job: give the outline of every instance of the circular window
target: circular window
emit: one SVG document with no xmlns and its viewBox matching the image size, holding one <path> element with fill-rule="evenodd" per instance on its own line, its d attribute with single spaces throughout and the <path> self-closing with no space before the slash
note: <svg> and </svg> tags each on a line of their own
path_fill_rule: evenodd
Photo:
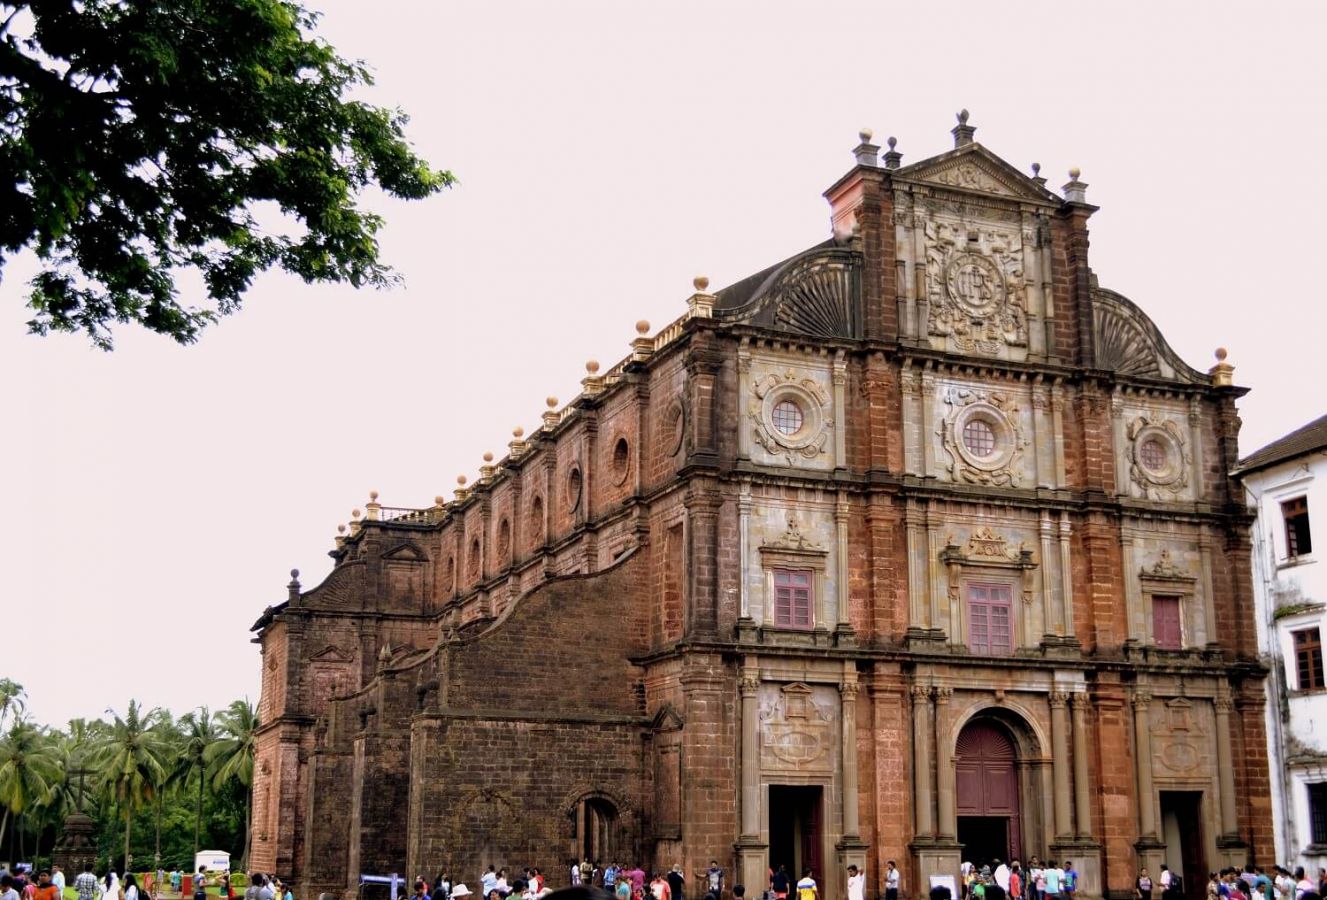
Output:
<svg viewBox="0 0 1327 900">
<path fill-rule="evenodd" d="M 996 435 L 990 423 L 984 419 L 978 418 L 972 418 L 963 425 L 963 442 L 966 449 L 975 456 L 981 458 L 990 457 L 996 450 Z"/>
<path fill-rule="evenodd" d="M 1167 468 L 1168 456 L 1166 447 L 1158 440 L 1153 437 L 1144 441 L 1139 448 L 1139 458 L 1144 467 L 1154 472 L 1163 472 Z"/>
<path fill-rule="evenodd" d="M 772 422 L 776 430 L 784 435 L 795 435 L 802 429 L 804 422 L 804 415 L 800 406 L 792 400 L 782 399 L 774 406 L 771 415 Z"/>
<path fill-rule="evenodd" d="M 573 468 L 570 473 L 568 480 L 567 494 L 569 507 L 573 512 L 579 507 L 582 491 L 582 475 L 578 468 Z"/>
</svg>

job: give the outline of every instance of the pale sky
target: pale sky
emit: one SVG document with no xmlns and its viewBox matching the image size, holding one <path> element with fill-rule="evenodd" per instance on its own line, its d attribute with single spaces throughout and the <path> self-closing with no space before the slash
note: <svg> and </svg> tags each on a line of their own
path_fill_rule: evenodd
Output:
<svg viewBox="0 0 1327 900">
<path fill-rule="evenodd" d="M 248 628 L 266 605 L 281 602 L 293 566 L 308 589 L 326 576 L 335 529 L 376 488 L 387 506 L 428 506 L 463 473 L 473 480 L 485 449 L 502 456 L 513 426 L 536 427 L 547 395 L 571 399 L 591 357 L 607 367 L 625 355 L 637 318 L 662 326 L 682 313 L 695 274 L 720 287 L 828 237 L 828 208 L 820 193 L 850 168 L 859 128 L 898 138 L 905 165 L 951 148 L 955 111 L 967 106 L 979 142 L 1024 171 L 1035 160 L 1055 191 L 1079 165 L 1093 204 L 1091 261 L 1102 285 L 1125 294 L 1151 315 L 1182 359 L 1205 371 L 1222 344 L 1249 394 L 1242 404 L 1244 454 L 1326 412 L 1321 211 L 1327 208 L 1327 60 L 1321 47 L 1324 19 L 1319 3 L 720 3 L 323 1 L 323 34 L 347 56 L 367 59 L 378 75 L 370 100 L 406 109 L 416 148 L 461 179 L 457 189 L 415 204 L 374 201 L 388 217 L 382 250 L 408 283 L 389 294 L 310 286 L 278 273 L 261 278 L 241 311 L 189 347 L 121 328 L 113 354 L 93 350 L 83 337 L 28 337 L 22 297 L 31 262 L 10 265 L 0 286 L 0 368 L 8 425 L 0 449 L 0 602 L 7 645 L 0 671 L 26 685 L 34 717 L 49 724 L 123 708 L 130 697 L 179 712 L 258 694 L 259 659 Z"/>
</svg>

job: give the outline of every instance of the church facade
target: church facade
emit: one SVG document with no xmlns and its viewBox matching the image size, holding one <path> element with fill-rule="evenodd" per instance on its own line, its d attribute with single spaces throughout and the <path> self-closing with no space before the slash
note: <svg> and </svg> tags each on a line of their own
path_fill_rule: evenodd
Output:
<svg viewBox="0 0 1327 900">
<path fill-rule="evenodd" d="M 558 885 L 573 857 L 701 871 L 715 858 L 754 892 L 766 887 L 769 867 L 814 868 L 826 900 L 842 900 L 846 865 L 864 866 L 872 893 L 883 894 L 885 861 L 897 860 L 910 898 L 969 859 L 1073 860 L 1085 895 L 1128 898 L 1139 866 L 1168 864 L 1200 898 L 1207 870 L 1267 857 L 1272 848 L 1262 669 L 1254 642 L 1248 511 L 1228 474 L 1237 461 L 1238 397 L 1224 353 L 1208 373 L 1181 362 L 1139 306 L 1098 284 L 1088 260 L 1091 207 L 1076 170 L 1058 195 L 979 145 L 963 113 L 949 151 L 905 167 L 892 139 L 883 154 L 864 132 L 853 169 L 828 189 L 833 238 L 715 293 L 699 278 L 684 315 L 658 332 L 642 321 L 627 358 L 603 372 L 590 362 L 580 395 L 565 406 L 550 398 L 539 429 L 516 432 L 503 459 L 487 458 L 477 481 L 427 508 L 389 509 L 374 497 L 336 543 L 331 575 L 264 612 L 255 626 L 264 664 L 252 816 L 252 867 L 291 876 L 303 893 L 354 893 L 360 874 L 449 872 L 471 881 L 489 864 L 542 867 Z"/>
</svg>

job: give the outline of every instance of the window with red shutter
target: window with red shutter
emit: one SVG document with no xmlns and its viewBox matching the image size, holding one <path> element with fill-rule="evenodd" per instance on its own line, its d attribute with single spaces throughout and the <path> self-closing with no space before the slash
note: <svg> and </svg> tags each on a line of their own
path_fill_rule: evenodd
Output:
<svg viewBox="0 0 1327 900">
<path fill-rule="evenodd" d="M 1169 650 L 1182 650 L 1182 637 L 1180 597 L 1152 596 L 1153 642 L 1157 648 Z"/>
<path fill-rule="evenodd" d="M 973 653 L 997 656 L 1010 656 L 1013 650 L 1011 589 L 1008 585 L 971 583 L 967 587 L 968 605 L 968 644 Z"/>
<path fill-rule="evenodd" d="M 1294 644 L 1298 674 L 1298 689 L 1303 690 L 1319 689 L 1325 687 L 1321 636 L 1320 629 L 1316 627 L 1293 632 Z"/>
<path fill-rule="evenodd" d="M 809 629 L 814 625 L 812 613 L 813 574 L 812 570 L 786 569 L 773 569 L 774 591 L 774 622 L 776 626 L 804 629 Z"/>
</svg>

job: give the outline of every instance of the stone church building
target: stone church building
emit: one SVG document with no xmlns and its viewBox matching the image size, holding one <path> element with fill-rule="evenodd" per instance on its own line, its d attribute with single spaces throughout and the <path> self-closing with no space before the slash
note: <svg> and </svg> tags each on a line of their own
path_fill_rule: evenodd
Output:
<svg viewBox="0 0 1327 900">
<path fill-rule="evenodd" d="M 963 112 L 950 150 L 910 165 L 863 134 L 852 169 L 827 189 L 833 237 L 715 293 L 699 278 L 684 315 L 658 332 L 642 321 L 626 358 L 605 371 L 590 362 L 580 395 L 566 406 L 553 399 L 534 433 L 516 432 L 503 459 L 487 458 L 477 481 L 427 509 L 386 508 L 374 498 L 336 543 L 330 576 L 265 611 L 255 626 L 264 665 L 252 817 L 252 867 L 292 877 L 303 896 L 354 892 L 360 873 L 450 873 L 473 884 L 486 865 L 540 865 L 558 885 L 576 856 L 684 868 L 693 883 L 712 857 L 758 893 L 771 866 L 813 867 L 826 900 L 842 900 L 846 864 L 865 865 L 871 897 L 882 893 L 885 861 L 897 859 L 910 898 L 969 859 L 1072 859 L 1085 896 L 1128 897 L 1139 865 L 1179 869 L 1199 899 L 1208 869 L 1269 858 L 1272 848 L 1262 668 L 1255 657 L 1248 512 L 1227 474 L 1237 462 L 1238 398 L 1223 352 L 1208 373 L 1182 362 L 1138 305 L 1101 285 L 1089 264 L 1090 204 L 1076 170 L 1059 195 L 978 144 Z"/>
</svg>

